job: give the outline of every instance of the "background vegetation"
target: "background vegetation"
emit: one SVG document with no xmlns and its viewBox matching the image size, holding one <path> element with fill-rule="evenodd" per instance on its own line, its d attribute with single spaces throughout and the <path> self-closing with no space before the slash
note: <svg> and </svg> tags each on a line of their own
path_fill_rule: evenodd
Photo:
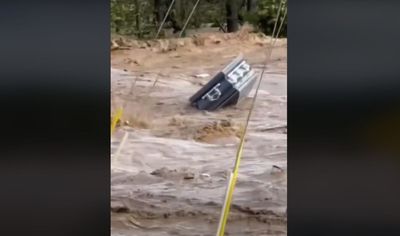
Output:
<svg viewBox="0 0 400 236">
<path fill-rule="evenodd" d="M 189 29 L 205 27 L 217 27 L 228 32 L 234 32 L 238 30 L 241 24 L 247 22 L 253 25 L 257 31 L 270 35 L 274 24 L 280 0 L 200 0 L 199 4 L 193 16 L 188 25 Z M 134 35 L 140 38 L 151 38 L 155 36 L 158 26 L 164 17 L 171 0 L 111 0 L 111 32 L 123 35 Z M 197 0 L 175 0 L 172 10 L 163 28 L 171 28 L 176 32 L 180 31 L 185 21 Z M 287 18 L 285 18 L 281 35 L 286 37 L 287 33 Z M 281 15 L 283 15 L 284 7 L 281 11 Z"/>
</svg>

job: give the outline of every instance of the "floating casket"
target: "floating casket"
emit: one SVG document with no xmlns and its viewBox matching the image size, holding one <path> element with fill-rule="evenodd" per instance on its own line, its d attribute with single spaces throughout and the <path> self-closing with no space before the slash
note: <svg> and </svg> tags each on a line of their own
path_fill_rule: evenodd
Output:
<svg viewBox="0 0 400 236">
<path fill-rule="evenodd" d="M 226 106 L 238 104 L 241 101 L 249 94 L 256 81 L 256 74 L 249 64 L 244 60 L 242 55 L 240 55 L 235 59 L 221 71 L 215 75 L 212 79 L 189 99 L 192 106 L 196 107 L 198 109 L 212 111 Z"/>
</svg>

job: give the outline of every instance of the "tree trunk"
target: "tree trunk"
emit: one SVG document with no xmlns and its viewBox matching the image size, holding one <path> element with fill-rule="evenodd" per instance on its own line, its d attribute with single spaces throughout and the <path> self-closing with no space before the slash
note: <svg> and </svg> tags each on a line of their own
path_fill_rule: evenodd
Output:
<svg viewBox="0 0 400 236">
<path fill-rule="evenodd" d="M 162 2 L 162 0 L 154 0 L 154 8 L 155 20 L 157 25 L 160 25 L 163 19 Z"/>
<path fill-rule="evenodd" d="M 135 10 L 136 20 L 136 29 L 138 36 L 138 38 L 141 38 L 142 37 L 141 30 L 141 24 L 140 19 L 141 21 L 140 14 L 140 5 L 139 0 L 135 0 L 135 8 L 136 12 Z"/>
<path fill-rule="evenodd" d="M 175 3 L 174 9 L 175 8 L 176 19 L 178 22 L 182 22 L 182 1 L 180 0 L 176 0 Z"/>
<path fill-rule="evenodd" d="M 227 31 L 230 32 L 235 32 L 239 30 L 239 12 L 240 6 L 239 1 L 235 0 L 226 0 L 226 9 L 227 27 Z"/>
<path fill-rule="evenodd" d="M 176 1 L 174 2 L 169 15 L 167 17 L 167 21 L 169 21 L 170 22 L 173 29 L 173 33 L 179 32 L 181 29 L 181 25 L 178 19 L 177 13 L 177 9 L 179 10 L 179 7 L 177 8 L 177 5 L 180 4 L 180 1 Z M 167 2 L 168 8 L 172 2 L 172 0 L 168 0 Z"/>
<path fill-rule="evenodd" d="M 256 0 L 247 0 L 247 12 L 250 13 L 255 13 L 257 11 L 258 5 L 258 1 Z"/>
</svg>

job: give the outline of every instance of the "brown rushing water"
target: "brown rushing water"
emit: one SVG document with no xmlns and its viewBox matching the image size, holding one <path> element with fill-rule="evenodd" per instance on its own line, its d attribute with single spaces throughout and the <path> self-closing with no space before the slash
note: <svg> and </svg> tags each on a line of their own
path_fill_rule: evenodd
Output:
<svg viewBox="0 0 400 236">
<path fill-rule="evenodd" d="M 171 68 L 175 61 L 166 61 L 165 68 L 157 68 L 153 70 L 167 71 L 162 75 L 152 72 L 147 68 L 129 68 L 130 72 L 124 72 L 118 69 L 112 69 L 112 90 L 113 104 L 127 104 L 124 120 L 129 120 L 129 124 L 119 128 L 112 139 L 111 200 L 111 235 L 186 235 L 215 235 L 220 215 L 227 183 L 227 176 L 234 163 L 238 140 L 234 133 L 244 122 L 249 107 L 250 97 L 236 107 L 229 107 L 216 112 L 206 112 L 198 111 L 188 106 L 188 98 L 211 78 L 195 78 L 192 72 L 213 74 L 221 69 L 220 64 L 228 63 L 231 59 L 222 57 L 207 60 L 204 64 L 200 63 L 205 58 L 192 56 L 193 65 L 176 69 Z M 266 71 L 249 127 L 237 185 L 234 194 L 226 235 L 286 235 L 286 214 L 287 196 L 286 165 L 286 51 L 285 46 L 275 52 L 275 60 Z M 257 68 L 262 54 L 253 48 L 244 55 Z M 117 157 L 115 153 L 125 132 L 130 135 Z M 213 131 L 214 123 L 225 122 L 224 128 L 231 132 L 226 132 L 219 126 Z M 156 87 L 147 95 L 156 77 L 159 80 Z M 132 83 L 136 80 L 133 92 L 129 95 Z"/>
</svg>

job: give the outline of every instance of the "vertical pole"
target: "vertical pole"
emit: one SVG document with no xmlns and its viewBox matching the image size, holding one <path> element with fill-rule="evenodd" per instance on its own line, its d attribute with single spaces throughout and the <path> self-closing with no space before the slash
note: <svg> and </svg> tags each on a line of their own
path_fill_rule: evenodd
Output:
<svg viewBox="0 0 400 236">
<path fill-rule="evenodd" d="M 160 25 L 155 37 L 155 39 L 157 39 L 166 20 L 170 12 L 175 1 L 176 0 L 172 0 L 172 1 L 165 15 L 163 20 Z"/>
<path fill-rule="evenodd" d="M 197 0 L 197 1 L 188 17 L 179 35 L 179 37 L 181 37 L 186 28 L 188 23 L 190 20 L 197 6 L 200 1 L 201 0 Z"/>
</svg>

